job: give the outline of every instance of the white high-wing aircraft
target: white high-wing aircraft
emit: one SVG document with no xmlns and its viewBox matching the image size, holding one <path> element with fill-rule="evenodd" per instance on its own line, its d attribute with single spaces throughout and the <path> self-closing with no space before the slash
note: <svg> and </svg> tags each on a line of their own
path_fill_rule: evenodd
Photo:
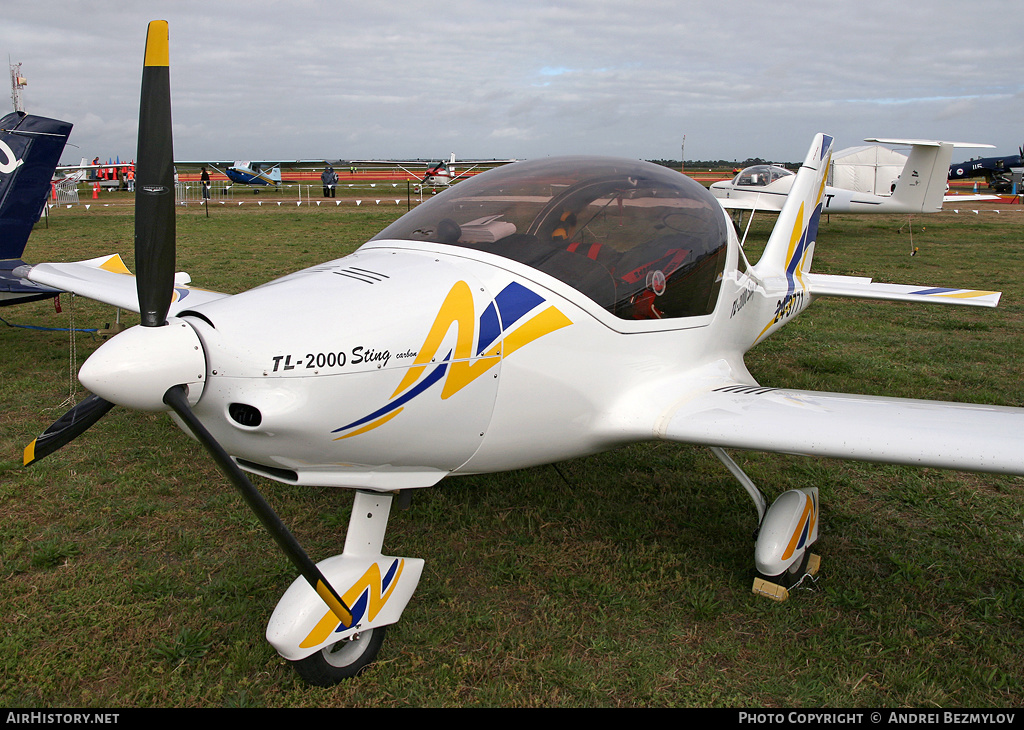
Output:
<svg viewBox="0 0 1024 730">
<path fill-rule="evenodd" d="M 104 343 L 82 366 L 79 379 L 93 393 L 25 448 L 26 465 L 45 456 L 82 433 L 114 405 L 170 413 L 175 422 L 203 444 L 301 573 L 269 619 L 267 639 L 309 681 L 325 685 L 355 674 L 375 658 L 387 626 L 399 620 L 421 576 L 423 560 L 381 554 L 394 495 L 435 485 L 448 476 L 517 469 L 657 439 L 708 446 L 747 490 L 759 516 L 754 591 L 782 600 L 788 587 L 818 567 L 809 550 L 817 538 L 820 510 L 817 489 L 785 491 L 772 505 L 723 449 L 748 449 L 1024 475 L 1019 435 L 1024 427 L 1024 409 L 759 387 L 745 366 L 743 353 L 788 323 L 820 295 L 995 307 L 996 292 L 874 283 L 865 278 L 814 274 L 811 269 L 833 139 L 816 135 L 761 258 L 751 266 L 723 209 L 701 184 L 662 166 L 612 158 L 562 157 L 522 162 L 475 176 L 411 211 L 349 256 L 312 267 L 233 296 L 190 288 L 174 275 L 174 218 L 166 23 L 154 22 L 148 36 L 140 129 L 136 221 L 137 277 L 130 276 L 117 255 L 82 262 L 41 264 L 18 270 L 27 279 L 141 312 L 141 323 Z M 343 553 L 314 564 L 258 493 L 242 469 L 293 485 L 337 486 L 356 490 Z M 337 313 L 329 327 L 306 316 L 311 311 Z"/>
<path fill-rule="evenodd" d="M 446 187 L 458 180 L 482 165 L 504 165 L 518 161 L 514 159 L 462 160 L 457 162 L 466 168 L 460 172 L 456 172 L 456 157 L 453 151 L 448 161 L 442 160 L 430 163 L 422 161 L 398 160 L 352 160 L 350 164 L 389 165 L 396 166 L 408 173 L 419 177 L 420 185 L 432 187 Z M 428 165 L 422 176 L 408 168 L 415 165 Z"/>
<path fill-rule="evenodd" d="M 325 160 L 266 160 L 244 161 L 192 160 L 194 161 L 175 161 L 181 165 L 207 165 L 224 175 L 233 183 L 249 186 L 255 189 L 262 187 L 279 186 L 290 181 L 282 179 L 281 164 L 287 164 L 291 165 L 300 164 L 321 163 Z M 223 170 L 217 166 L 224 166 Z"/>
<path fill-rule="evenodd" d="M 964 200 L 995 199 L 995 196 L 947 196 L 947 176 L 954 147 L 992 147 L 992 145 L 925 140 L 868 138 L 864 141 L 886 144 L 911 146 L 911 152 L 897 183 L 891 195 L 870 194 L 831 186 L 824 187 L 823 202 L 825 213 L 932 213 L 941 210 L 944 200 Z M 795 173 L 780 166 L 767 164 L 745 168 L 732 179 L 713 183 L 709 189 L 726 209 L 780 212 L 795 181 Z"/>
</svg>

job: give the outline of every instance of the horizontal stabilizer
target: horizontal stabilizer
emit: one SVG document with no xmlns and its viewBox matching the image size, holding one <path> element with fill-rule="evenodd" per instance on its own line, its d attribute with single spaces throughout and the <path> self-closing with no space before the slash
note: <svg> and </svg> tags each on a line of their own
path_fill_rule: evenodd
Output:
<svg viewBox="0 0 1024 730">
<path fill-rule="evenodd" d="M 59 294 L 60 290 L 38 284 L 14 275 L 13 270 L 26 264 L 19 259 L 0 260 L 0 306 L 6 306 L 33 301 L 52 298 Z"/>
<path fill-rule="evenodd" d="M 946 194 L 943 198 L 944 203 L 972 202 L 991 201 L 1002 201 L 1002 196 L 991 194 Z"/>
<path fill-rule="evenodd" d="M 62 263 L 47 263 L 20 267 L 14 270 L 15 275 L 43 285 L 70 292 L 123 309 L 136 312 L 140 310 L 135 278 L 127 268 L 118 253 L 80 262 Z M 181 311 L 203 303 L 226 297 L 226 294 L 188 287 L 188 274 L 176 274 L 173 299 L 167 316 L 174 316 Z"/>
<path fill-rule="evenodd" d="M 730 448 L 971 471 L 1024 475 L 1024 454 L 1020 447 L 1020 433 L 1024 432 L 1024 409 L 984 405 L 778 389 L 736 384 L 720 387 L 683 401 L 662 416 L 654 436 L 667 440 Z"/>
<path fill-rule="evenodd" d="M 877 283 L 866 277 L 837 276 L 811 273 L 804 275 L 804 281 L 808 284 L 812 297 L 825 296 L 911 302 L 991 307 L 997 306 L 1002 292 L 953 288 Z"/>
<path fill-rule="evenodd" d="M 865 141 L 886 144 L 906 146 L 925 146 L 938 147 L 944 144 L 950 145 L 956 148 L 994 148 L 993 144 L 933 140 L 921 139 L 885 138 L 866 138 Z"/>
<path fill-rule="evenodd" d="M 744 198 L 718 198 L 719 203 L 727 210 L 774 212 L 780 212 L 787 198 L 787 193 L 780 193 L 776 194 L 763 194 L 758 196 L 754 199 Z"/>
</svg>

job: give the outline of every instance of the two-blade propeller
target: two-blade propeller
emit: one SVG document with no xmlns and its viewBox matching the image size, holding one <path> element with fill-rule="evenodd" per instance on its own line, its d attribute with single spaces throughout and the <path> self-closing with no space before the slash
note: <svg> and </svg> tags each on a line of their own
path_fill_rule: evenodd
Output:
<svg viewBox="0 0 1024 730">
<path fill-rule="evenodd" d="M 176 230 L 175 225 L 169 71 L 169 36 L 166 21 L 153 21 L 148 27 L 142 83 L 138 137 L 135 209 L 135 255 L 137 271 L 136 279 L 142 327 L 156 327 L 164 324 L 173 293 Z M 111 409 L 115 404 L 93 393 L 75 406 L 25 448 L 22 462 L 27 466 L 51 454 L 83 433 Z"/>
<path fill-rule="evenodd" d="M 205 368 L 205 356 L 195 354 L 184 364 L 162 369 L 156 360 L 186 362 L 186 358 L 160 357 L 160 353 L 180 351 L 181 337 L 197 339 L 189 326 L 176 319 L 177 326 L 168 325 L 167 317 L 174 294 L 175 226 L 168 22 L 155 20 L 148 25 L 140 109 L 135 211 L 135 239 L 136 279 L 142 330 L 130 329 L 102 346 L 84 365 L 79 378 L 98 384 L 101 394 L 89 395 L 34 440 L 25 450 L 24 461 L 26 466 L 56 451 L 89 428 L 117 403 L 150 409 L 172 409 L 206 449 L 295 566 L 346 628 L 354 623 L 350 610 L 242 471 L 193 413 L 188 396 L 188 384 L 205 376 L 194 371 Z M 198 343 L 189 349 L 202 350 Z"/>
</svg>

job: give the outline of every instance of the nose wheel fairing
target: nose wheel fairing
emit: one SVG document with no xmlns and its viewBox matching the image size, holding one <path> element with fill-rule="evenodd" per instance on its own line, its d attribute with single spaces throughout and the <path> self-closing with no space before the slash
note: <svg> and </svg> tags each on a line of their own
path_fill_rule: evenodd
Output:
<svg viewBox="0 0 1024 730">
<path fill-rule="evenodd" d="M 298 661 L 371 629 L 392 624 L 398 621 L 417 586 L 424 566 L 423 559 L 383 556 L 381 549 L 394 495 L 358 491 L 355 496 L 343 553 L 319 562 L 317 566 L 330 583 L 336 588 L 351 611 L 354 622 L 346 626 L 339 621 L 308 582 L 300 578 L 295 581 L 280 600 L 268 624 L 266 637 L 281 656 L 290 661 Z"/>
</svg>

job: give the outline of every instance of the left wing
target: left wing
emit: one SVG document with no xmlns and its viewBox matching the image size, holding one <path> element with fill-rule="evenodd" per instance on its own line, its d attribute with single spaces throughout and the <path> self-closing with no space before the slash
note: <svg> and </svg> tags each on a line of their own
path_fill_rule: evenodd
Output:
<svg viewBox="0 0 1024 730">
<path fill-rule="evenodd" d="M 827 296 L 921 303 L 950 304 L 973 306 L 996 307 L 1002 292 L 942 287 L 935 287 L 879 283 L 865 277 L 804 273 L 803 278 L 812 297 Z"/>
<path fill-rule="evenodd" d="M 1024 475 L 1024 456 L 1020 434 L 1024 433 L 1024 408 L 768 388 L 734 383 L 720 386 L 684 400 L 663 414 L 655 429 L 656 438 L 719 447 L 962 470 Z"/>
<path fill-rule="evenodd" d="M 135 279 L 118 254 L 78 262 L 66 263 L 43 263 L 14 269 L 14 275 L 42 285 L 73 293 L 120 308 L 136 312 L 140 311 Z M 174 293 L 168 316 L 173 316 L 185 309 L 231 295 L 186 286 L 190 280 L 189 275 L 181 272 L 175 275 Z"/>
</svg>

